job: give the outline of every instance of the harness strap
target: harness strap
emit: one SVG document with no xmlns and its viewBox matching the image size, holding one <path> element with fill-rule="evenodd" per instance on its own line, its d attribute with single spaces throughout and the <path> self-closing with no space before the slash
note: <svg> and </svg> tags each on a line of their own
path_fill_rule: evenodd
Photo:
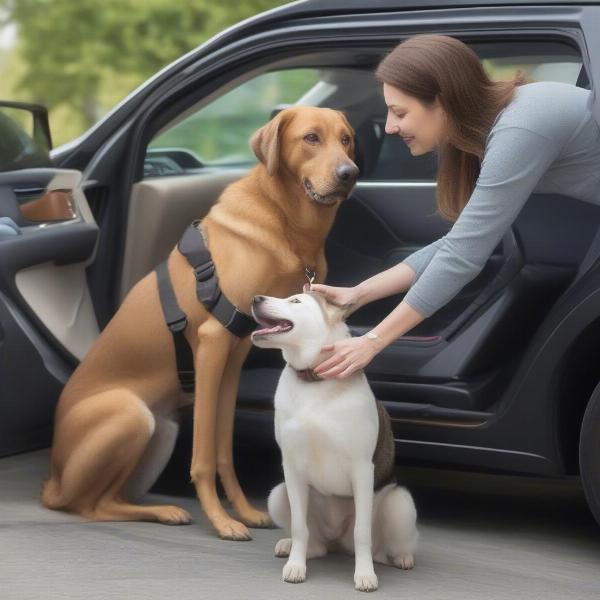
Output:
<svg viewBox="0 0 600 600">
<path fill-rule="evenodd" d="M 198 299 L 217 319 L 227 329 L 238 337 L 246 337 L 255 329 L 257 324 L 251 316 L 242 312 L 229 301 L 223 293 L 218 283 L 218 277 L 209 251 L 206 245 L 201 229 L 197 226 L 201 220 L 195 220 L 186 230 L 178 244 L 178 249 L 186 258 L 194 270 L 197 283 L 196 291 Z"/>
<path fill-rule="evenodd" d="M 197 283 L 197 296 L 199 301 L 210 311 L 220 295 L 220 289 L 218 285 L 218 279 L 212 259 L 201 233 L 197 227 L 198 219 L 187 228 L 178 243 L 178 249 L 186 258 L 193 268 Z"/>
<path fill-rule="evenodd" d="M 163 261 L 156 269 L 160 300 L 167 325 L 173 336 L 176 359 L 177 371 L 181 387 L 184 391 L 189 392 L 194 390 L 194 365 L 192 352 L 184 333 L 187 323 L 187 318 L 178 305 L 169 275 L 167 261 Z"/>
<path fill-rule="evenodd" d="M 211 310 L 212 314 L 218 319 L 225 328 L 238 337 L 242 338 L 247 336 L 256 329 L 257 323 L 251 316 L 239 310 L 220 292 L 219 298 Z"/>
</svg>

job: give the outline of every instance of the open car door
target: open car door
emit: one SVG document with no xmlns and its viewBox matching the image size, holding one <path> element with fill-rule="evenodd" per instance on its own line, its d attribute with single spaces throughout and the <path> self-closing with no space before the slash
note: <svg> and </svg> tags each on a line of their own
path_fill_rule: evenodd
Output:
<svg viewBox="0 0 600 600">
<path fill-rule="evenodd" d="M 80 185 L 80 171 L 54 168 L 49 157 L 51 142 L 46 111 L 43 107 L 18 103 L 0 102 L 0 456 L 49 445 L 55 404 L 65 382 L 98 334 L 98 328 L 86 279 L 86 267 L 93 259 L 98 230 Z"/>
</svg>

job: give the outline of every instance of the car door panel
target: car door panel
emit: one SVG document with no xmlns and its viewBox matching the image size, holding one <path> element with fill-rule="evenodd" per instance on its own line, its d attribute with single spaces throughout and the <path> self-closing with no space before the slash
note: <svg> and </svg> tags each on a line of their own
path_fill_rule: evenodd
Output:
<svg viewBox="0 0 600 600">
<path fill-rule="evenodd" d="M 86 267 L 93 259 L 98 232 L 81 187 L 81 172 L 46 168 L 0 173 L 0 216 L 10 218 L 15 224 L 13 233 L 6 227 L 0 235 L 0 454 L 7 454 L 45 445 L 50 434 L 53 410 L 63 385 L 78 362 L 86 353 L 98 334 L 98 327 L 86 279 Z M 50 210 L 21 213 L 20 206 L 41 200 L 49 201 Z M 52 220 L 32 221 L 26 217 L 47 218 Z"/>
<path fill-rule="evenodd" d="M 403 246 L 409 246 L 413 245 L 419 248 L 443 236 L 449 229 L 451 225 L 436 213 L 436 185 L 434 181 L 428 182 L 406 181 L 402 182 L 386 181 L 379 182 L 367 181 L 360 181 L 354 194 L 357 201 L 362 203 L 378 217 L 394 234 L 397 239 L 401 241 Z"/>
<path fill-rule="evenodd" d="M 120 290 L 121 301 L 137 282 L 166 258 L 181 236 L 186 227 L 194 220 L 203 218 L 221 194 L 225 187 L 246 173 L 248 168 L 225 168 L 223 169 L 210 169 L 192 175 L 149 178 L 134 184 L 130 199 L 125 251 Z"/>
</svg>

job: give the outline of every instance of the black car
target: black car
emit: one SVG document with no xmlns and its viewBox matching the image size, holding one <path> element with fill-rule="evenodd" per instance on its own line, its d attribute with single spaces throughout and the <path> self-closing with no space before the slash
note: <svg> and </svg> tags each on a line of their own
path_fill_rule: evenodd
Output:
<svg viewBox="0 0 600 600">
<path fill-rule="evenodd" d="M 225 187 L 255 164 L 247 142 L 251 133 L 283 106 L 296 103 L 343 109 L 356 131 L 360 178 L 353 194 L 342 206 L 328 241 L 329 285 L 352 285 L 387 268 L 446 233 L 451 225 L 435 214 L 435 155 L 413 158 L 399 136 L 384 135 L 385 103 L 372 74 L 381 57 L 402 39 L 422 32 L 452 35 L 470 45 L 495 77 L 522 69 L 532 80 L 554 80 L 594 89 L 600 84 L 600 2 L 497 0 L 305 0 L 264 13 L 218 35 L 155 75 L 81 137 L 51 152 L 52 166 L 0 165 L 0 217 L 8 217 L 0 228 L 0 454 L 7 455 L 49 445 L 54 407 L 65 381 L 134 283 L 164 259 L 190 221 L 203 216 Z M 381 352 L 365 369 L 371 384 L 393 418 L 398 460 L 554 477 L 580 474 L 593 515 L 600 521 L 600 385 L 600 206 L 557 195 L 533 194 L 483 269 L 450 303 Z M 282 364 L 280 352 L 253 349 L 246 363 L 240 388 L 236 428 L 238 443 L 273 446 L 271 401 Z M 368 304 L 349 318 L 353 331 L 361 334 L 376 324 L 402 299 L 398 296 Z M 44 198 L 59 198 L 72 215 L 36 213 L 23 214 L 21 207 Z M 600 122 L 600 97 L 594 96 L 592 110 Z"/>
</svg>

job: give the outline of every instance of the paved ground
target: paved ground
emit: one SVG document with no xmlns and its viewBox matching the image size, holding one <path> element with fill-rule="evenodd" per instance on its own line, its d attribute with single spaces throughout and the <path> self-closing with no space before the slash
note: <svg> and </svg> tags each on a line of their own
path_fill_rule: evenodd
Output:
<svg viewBox="0 0 600 600">
<path fill-rule="evenodd" d="M 148 500 L 176 502 L 191 511 L 196 523 L 186 527 L 170 527 L 147 523 L 84 523 L 76 518 L 43 509 L 37 499 L 40 482 L 45 471 L 47 451 L 0 459 L 0 596 L 1 600 L 108 599 L 138 600 L 327 599 L 362 597 L 352 588 L 353 564 L 351 557 L 334 555 L 308 562 L 308 582 L 296 586 L 279 581 L 283 560 L 273 557 L 272 548 L 281 535 L 281 530 L 253 530 L 254 541 L 237 543 L 218 540 L 211 532 L 189 488 L 163 481 L 160 489 L 183 495 L 176 498 L 154 493 Z M 421 541 L 414 570 L 405 572 L 376 564 L 380 586 L 375 598 L 441 599 L 583 600 L 600 597 L 600 530 L 590 516 L 577 480 L 562 482 L 403 467 L 398 475 L 413 493 L 420 516 Z M 255 455 L 239 461 L 242 482 L 263 508 L 267 491 L 280 477 L 276 456 Z"/>
</svg>

